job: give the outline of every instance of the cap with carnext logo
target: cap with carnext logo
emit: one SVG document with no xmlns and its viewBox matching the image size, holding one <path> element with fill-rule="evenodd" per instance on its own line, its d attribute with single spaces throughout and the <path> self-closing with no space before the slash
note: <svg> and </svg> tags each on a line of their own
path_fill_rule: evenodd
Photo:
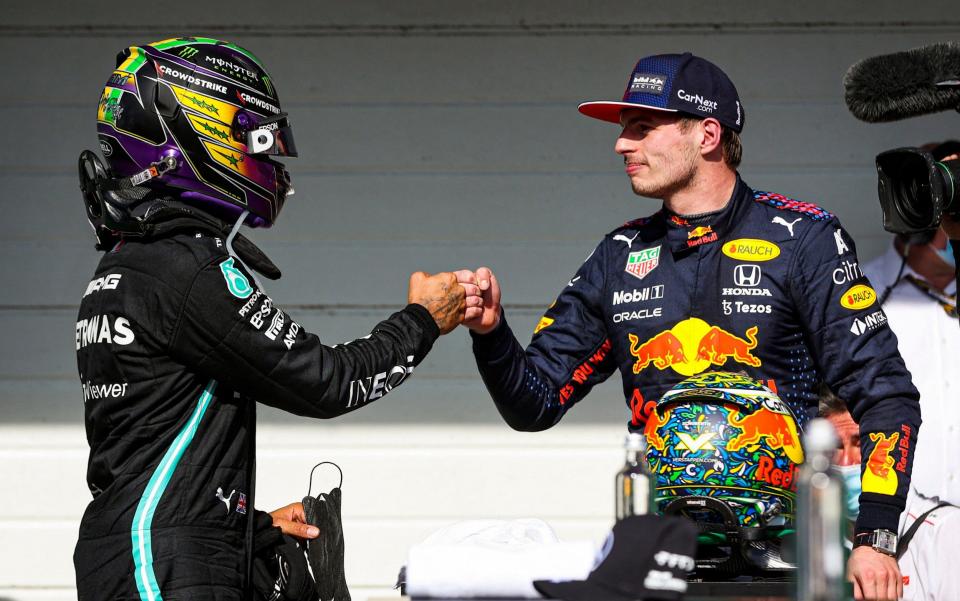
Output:
<svg viewBox="0 0 960 601">
<path fill-rule="evenodd" d="M 711 62 L 688 53 L 656 55 L 643 58 L 638 61 L 631 75 L 621 101 L 593 101 L 579 104 L 579 111 L 587 116 L 615 123 L 620 123 L 620 111 L 630 108 L 643 108 L 668 112 L 679 112 L 700 118 L 713 117 L 723 125 L 737 132 L 742 131 L 745 116 L 736 88 L 724 72 Z"/>
</svg>

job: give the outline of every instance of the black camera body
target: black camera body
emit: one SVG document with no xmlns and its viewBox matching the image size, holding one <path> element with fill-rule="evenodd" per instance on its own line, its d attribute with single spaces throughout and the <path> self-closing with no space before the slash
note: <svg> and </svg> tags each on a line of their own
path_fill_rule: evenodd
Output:
<svg viewBox="0 0 960 601">
<path fill-rule="evenodd" d="M 898 234 L 918 234 L 937 230 L 945 214 L 960 219 L 960 160 L 940 161 L 932 153 L 916 148 L 906 147 L 885 151 L 876 157 L 879 199 L 883 214 L 883 225 L 886 230 Z"/>
</svg>

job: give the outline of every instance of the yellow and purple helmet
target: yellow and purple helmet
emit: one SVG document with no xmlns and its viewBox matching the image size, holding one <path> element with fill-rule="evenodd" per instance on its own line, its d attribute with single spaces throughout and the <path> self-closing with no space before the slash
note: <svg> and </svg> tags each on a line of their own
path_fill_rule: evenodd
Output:
<svg viewBox="0 0 960 601">
<path fill-rule="evenodd" d="M 156 189 L 226 219 L 235 219 L 245 210 L 250 213 L 245 223 L 252 226 L 271 226 L 292 189 L 288 172 L 273 156 L 296 156 L 296 149 L 286 113 L 282 112 L 273 82 L 261 62 L 253 54 L 237 45 L 209 38 L 183 37 L 127 48 L 118 55 L 116 67 L 107 82 L 98 104 L 97 127 L 100 147 L 114 178 L 131 178 L 158 165 L 174 166 L 141 184 Z"/>
<path fill-rule="evenodd" d="M 685 514 L 703 525 L 715 525 L 717 532 L 750 540 L 769 537 L 769 531 L 790 530 L 794 519 L 798 471 L 804 457 L 797 420 L 789 407 L 770 389 L 748 376 L 723 372 L 708 372 L 682 381 L 662 396 L 646 424 L 644 432 L 648 445 L 647 460 L 656 479 L 656 498 L 658 512 Z"/>
</svg>

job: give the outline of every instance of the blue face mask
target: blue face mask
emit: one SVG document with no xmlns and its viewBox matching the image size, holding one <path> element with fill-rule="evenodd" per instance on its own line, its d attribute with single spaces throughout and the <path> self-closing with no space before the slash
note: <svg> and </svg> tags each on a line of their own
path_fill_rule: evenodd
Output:
<svg viewBox="0 0 960 601">
<path fill-rule="evenodd" d="M 859 498 L 861 491 L 861 466 L 856 464 L 847 466 L 831 466 L 831 470 L 835 473 L 840 476 L 844 483 L 845 497 L 848 518 L 852 520 L 856 519 L 859 513 Z"/>
<path fill-rule="evenodd" d="M 951 241 L 948 240 L 945 249 L 941 250 L 941 249 L 934 248 L 938 255 L 941 259 L 952 267 L 956 267 Z"/>
</svg>

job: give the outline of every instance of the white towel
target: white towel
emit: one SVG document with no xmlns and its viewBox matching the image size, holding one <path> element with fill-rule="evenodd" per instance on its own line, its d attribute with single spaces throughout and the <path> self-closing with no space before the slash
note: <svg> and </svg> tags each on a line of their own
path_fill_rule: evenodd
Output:
<svg viewBox="0 0 960 601">
<path fill-rule="evenodd" d="M 461 522 L 442 529 L 410 549 L 406 570 L 406 593 L 412 597 L 454 598 L 489 597 L 540 598 L 539 594 L 532 585 L 533 580 L 553 580 L 584 579 L 593 567 L 595 551 L 591 542 L 560 542 L 551 527 L 539 519 L 522 519 L 513 521 L 481 520 Z"/>
</svg>

